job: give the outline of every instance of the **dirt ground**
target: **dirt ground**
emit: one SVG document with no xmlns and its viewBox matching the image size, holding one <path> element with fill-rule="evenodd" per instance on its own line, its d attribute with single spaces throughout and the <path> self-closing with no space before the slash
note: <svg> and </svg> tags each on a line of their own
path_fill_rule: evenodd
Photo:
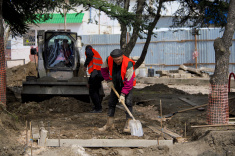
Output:
<svg viewBox="0 0 235 156">
<path fill-rule="evenodd" d="M 133 99 L 134 109 L 133 114 L 137 120 L 141 120 L 144 132 L 144 136 L 140 137 L 132 136 L 123 132 L 123 128 L 125 123 L 125 113 L 120 106 L 116 109 L 115 118 L 115 129 L 111 131 L 103 132 L 98 131 L 98 128 L 103 126 L 106 122 L 107 115 L 109 94 L 110 90 L 104 82 L 103 84 L 104 90 L 106 95 L 102 103 L 103 108 L 103 112 L 98 114 L 92 114 L 88 112 L 92 109 L 92 104 L 83 102 L 71 97 L 56 97 L 40 102 L 35 102 L 21 103 L 20 94 L 22 87 L 22 82 L 28 74 L 30 76 L 36 75 L 35 64 L 31 63 L 25 65 L 7 69 L 7 111 L 0 112 L 0 156 L 7 156 L 30 155 L 30 148 L 26 146 L 26 136 L 25 125 L 26 121 L 31 122 L 33 127 L 38 125 L 42 121 L 45 127 L 49 131 L 48 135 L 49 139 L 80 139 L 140 139 L 153 140 L 162 139 L 161 135 L 152 131 L 148 126 L 160 126 L 160 100 L 162 105 L 162 114 L 165 115 L 192 107 L 178 98 L 185 98 L 199 105 L 208 103 L 208 86 L 166 85 L 161 84 L 149 85 L 138 83 L 133 92 Z M 185 137 L 185 124 L 186 126 L 186 142 L 180 143 L 174 142 L 173 146 L 154 146 L 143 148 L 83 148 L 77 145 L 69 147 L 53 147 L 43 148 L 38 146 L 34 140 L 32 149 L 33 155 L 50 156 L 71 156 L 75 155 L 110 156 L 114 155 L 121 156 L 146 156 L 153 156 L 157 155 L 172 156 L 225 156 L 230 156 L 235 155 L 235 130 L 234 126 L 226 127 L 192 128 L 191 125 L 199 125 L 206 124 L 206 110 L 200 111 L 195 109 L 181 113 L 177 113 L 167 120 L 163 122 L 163 126 L 180 135 Z M 229 103 L 234 106 L 235 101 L 233 98 Z M 235 110 L 231 106 L 231 118 Z"/>
</svg>

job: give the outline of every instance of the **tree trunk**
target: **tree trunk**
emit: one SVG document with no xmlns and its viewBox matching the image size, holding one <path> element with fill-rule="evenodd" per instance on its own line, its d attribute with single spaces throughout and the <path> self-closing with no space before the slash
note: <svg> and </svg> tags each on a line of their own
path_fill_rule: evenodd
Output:
<svg viewBox="0 0 235 156">
<path fill-rule="evenodd" d="M 232 40 L 234 32 L 235 26 L 235 0 L 230 0 L 228 15 L 227 20 L 227 24 L 223 35 L 222 38 L 218 38 L 214 41 L 215 57 L 215 71 L 210 81 L 211 85 L 211 92 L 209 95 L 209 102 L 207 116 L 208 120 L 208 124 L 224 124 L 228 123 L 229 114 L 228 105 L 228 85 L 227 87 L 228 82 L 229 66 L 229 61 L 230 51 L 229 49 L 232 45 Z"/>
<path fill-rule="evenodd" d="M 141 24 L 137 22 L 134 26 L 133 28 L 133 32 L 131 36 L 130 40 L 125 46 L 124 42 L 124 40 L 126 44 L 126 33 L 121 35 L 121 47 L 124 52 L 124 53 L 128 58 L 133 49 L 139 36 L 140 25 Z M 138 0 L 137 2 L 136 17 L 133 18 L 136 18 L 137 20 L 141 20 L 143 11 L 145 6 L 145 1 L 147 0 Z M 126 27 L 126 24 L 124 25 L 123 26 L 121 22 L 121 27 Z M 125 40 L 124 38 L 125 36 Z M 129 9 L 129 6 L 128 7 Z"/>
<path fill-rule="evenodd" d="M 3 23 L 2 10 L 2 6 L 3 0 L 0 0 L 0 100 L 4 108 L 5 106 L 6 108 L 6 74 L 5 61 L 4 44 L 4 30 Z"/>
<path fill-rule="evenodd" d="M 120 21 L 121 27 L 121 31 L 120 40 L 120 44 L 121 50 L 125 51 L 126 45 L 127 45 L 126 40 L 127 29 L 125 25 L 126 24 L 124 24 L 121 22 Z"/>
<path fill-rule="evenodd" d="M 126 24 L 120 21 L 121 27 L 120 43 L 120 46 L 121 50 L 125 51 L 125 49 L 127 45 L 126 39 L 127 29 Z M 124 8 L 127 12 L 129 10 L 130 2 L 130 0 L 124 0 Z"/>
<path fill-rule="evenodd" d="M 148 47 L 150 43 L 153 32 L 153 30 L 155 27 L 157 23 L 161 16 L 160 13 L 162 7 L 163 1 L 164 0 L 160 0 L 159 2 L 158 11 L 157 9 L 157 14 L 154 19 L 154 20 L 150 25 L 150 29 L 148 31 L 147 38 L 143 49 L 140 57 L 137 61 L 134 67 L 134 69 L 136 69 L 142 64 L 145 59 L 147 53 Z"/>
</svg>

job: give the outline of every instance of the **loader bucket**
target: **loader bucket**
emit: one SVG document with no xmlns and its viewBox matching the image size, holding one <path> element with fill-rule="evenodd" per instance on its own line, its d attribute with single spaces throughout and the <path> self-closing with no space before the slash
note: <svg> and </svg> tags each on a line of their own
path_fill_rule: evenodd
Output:
<svg viewBox="0 0 235 156">
<path fill-rule="evenodd" d="M 86 81 L 82 82 L 70 82 L 66 81 L 62 82 L 47 82 L 29 81 L 25 81 L 27 82 L 23 82 L 23 89 L 21 95 L 21 100 L 22 102 L 35 101 L 39 102 L 50 98 L 56 96 L 74 97 L 75 98 L 81 101 L 88 102 L 89 104 L 90 100 L 89 95 L 89 90 L 87 87 L 87 83 Z M 101 87 L 100 92 L 101 96 L 104 97 L 103 87 L 102 89 Z"/>
</svg>

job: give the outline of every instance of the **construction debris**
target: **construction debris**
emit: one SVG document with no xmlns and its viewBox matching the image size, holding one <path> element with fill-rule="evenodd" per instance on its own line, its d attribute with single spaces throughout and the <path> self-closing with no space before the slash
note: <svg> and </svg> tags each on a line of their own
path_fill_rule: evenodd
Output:
<svg viewBox="0 0 235 156">
<path fill-rule="evenodd" d="M 190 67 L 186 67 L 186 66 L 182 64 L 183 65 L 180 65 L 178 70 L 162 70 L 156 71 L 156 74 L 159 74 L 159 77 L 164 78 L 183 78 L 185 79 L 194 77 L 209 78 L 209 73 L 213 73 L 214 71 L 214 69 L 202 67 L 198 68 L 198 69 Z"/>
</svg>

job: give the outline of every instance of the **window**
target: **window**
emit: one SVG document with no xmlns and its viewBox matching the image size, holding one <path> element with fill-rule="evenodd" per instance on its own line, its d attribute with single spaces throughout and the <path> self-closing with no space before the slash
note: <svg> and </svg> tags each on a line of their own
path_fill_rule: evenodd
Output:
<svg viewBox="0 0 235 156">
<path fill-rule="evenodd" d="M 46 54 L 47 56 L 48 67 L 52 68 L 56 67 L 57 68 L 68 68 L 66 67 L 72 68 L 74 64 L 73 46 L 73 42 L 72 41 L 68 36 L 64 35 L 55 35 L 57 36 L 53 36 L 48 42 Z"/>
<path fill-rule="evenodd" d="M 30 30 L 25 34 L 23 36 L 23 46 L 35 46 L 35 30 Z"/>
</svg>

